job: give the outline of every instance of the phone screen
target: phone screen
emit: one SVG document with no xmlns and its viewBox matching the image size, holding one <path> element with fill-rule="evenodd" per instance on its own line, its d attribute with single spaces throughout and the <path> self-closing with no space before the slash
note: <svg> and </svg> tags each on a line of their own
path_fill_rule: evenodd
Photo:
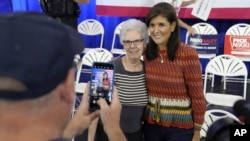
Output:
<svg viewBox="0 0 250 141">
<path fill-rule="evenodd" d="M 111 103 L 112 97 L 113 88 L 114 74 L 114 65 L 111 63 L 106 63 L 94 62 L 94 63 L 92 67 L 91 82 L 90 86 L 89 103 L 89 107 L 91 111 L 92 111 L 100 109 L 99 105 L 97 104 L 97 100 L 99 100 L 99 98 L 104 98 L 107 102 L 109 104 Z"/>
</svg>

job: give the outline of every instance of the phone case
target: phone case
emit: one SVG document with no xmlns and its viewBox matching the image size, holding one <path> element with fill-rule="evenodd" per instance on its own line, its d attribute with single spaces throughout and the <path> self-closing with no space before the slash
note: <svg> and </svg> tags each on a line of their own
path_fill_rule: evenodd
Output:
<svg viewBox="0 0 250 141">
<path fill-rule="evenodd" d="M 91 80 L 89 98 L 89 108 L 92 112 L 93 111 L 100 109 L 99 104 L 98 106 L 97 102 L 100 98 L 104 98 L 107 102 L 109 104 L 111 103 L 113 91 L 114 83 L 114 73 L 115 67 L 113 63 L 95 62 L 94 62 L 92 66 Z"/>
</svg>

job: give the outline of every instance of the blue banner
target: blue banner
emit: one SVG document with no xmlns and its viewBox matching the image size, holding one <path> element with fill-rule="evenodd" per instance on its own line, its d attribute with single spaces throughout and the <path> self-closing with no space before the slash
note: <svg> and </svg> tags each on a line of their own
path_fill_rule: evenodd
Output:
<svg viewBox="0 0 250 141">
<path fill-rule="evenodd" d="M 188 37 L 188 41 L 187 43 L 191 46 L 195 48 L 196 48 L 197 52 L 200 54 L 218 54 L 219 42 L 219 36 L 218 34 L 210 35 L 212 34 L 208 35 L 196 34 L 195 35 L 191 35 Z"/>
</svg>

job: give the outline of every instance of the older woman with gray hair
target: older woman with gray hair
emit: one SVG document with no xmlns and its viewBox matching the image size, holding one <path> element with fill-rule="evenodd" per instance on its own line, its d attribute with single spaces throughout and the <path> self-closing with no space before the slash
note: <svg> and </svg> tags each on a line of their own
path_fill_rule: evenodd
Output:
<svg viewBox="0 0 250 141">
<path fill-rule="evenodd" d="M 146 25 L 142 21 L 135 19 L 129 19 L 123 23 L 120 33 L 120 41 L 123 47 L 126 52 L 127 53 L 111 61 L 116 65 L 115 73 L 115 77 L 114 82 L 119 94 L 120 101 L 122 104 L 122 111 L 120 117 L 120 125 L 128 141 L 142 141 L 142 133 L 141 129 L 142 125 L 142 116 L 144 108 L 148 101 L 148 96 L 146 86 L 144 66 L 143 60 L 141 58 L 143 52 L 146 46 L 148 38 L 148 31 Z M 97 120 L 92 123 L 92 125 L 89 129 L 88 141 L 108 141 L 108 140 L 102 124 L 100 120 L 96 129 Z M 94 134 L 96 130 L 96 135 Z"/>
</svg>

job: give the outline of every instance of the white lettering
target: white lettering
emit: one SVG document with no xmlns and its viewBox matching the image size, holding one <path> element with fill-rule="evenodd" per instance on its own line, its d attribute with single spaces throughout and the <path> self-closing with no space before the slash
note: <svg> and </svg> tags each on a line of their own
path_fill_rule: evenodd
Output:
<svg viewBox="0 0 250 141">
<path fill-rule="evenodd" d="M 245 129 L 236 129 L 234 135 L 235 136 L 242 136 L 247 133 L 247 130 Z"/>
<path fill-rule="evenodd" d="M 201 43 L 202 43 L 202 39 L 196 38 L 190 38 L 190 42 Z"/>
<path fill-rule="evenodd" d="M 233 42 L 247 42 L 247 39 L 239 38 L 235 38 L 234 37 Z"/>
<path fill-rule="evenodd" d="M 235 134 L 234 132 L 234 136 L 241 136 L 240 131 L 239 133 L 239 129 L 236 129 Z"/>
<path fill-rule="evenodd" d="M 246 48 L 250 48 L 250 44 L 246 38 L 233 38 L 233 42 L 232 47 L 239 48 L 237 49 L 243 48 L 241 49 Z"/>
<path fill-rule="evenodd" d="M 234 42 L 233 45 L 233 47 L 242 48 L 249 48 L 250 47 L 249 43 L 245 42 L 247 43 L 238 42 Z"/>
<path fill-rule="evenodd" d="M 208 47 L 208 49 L 216 49 L 216 47 Z"/>
</svg>

